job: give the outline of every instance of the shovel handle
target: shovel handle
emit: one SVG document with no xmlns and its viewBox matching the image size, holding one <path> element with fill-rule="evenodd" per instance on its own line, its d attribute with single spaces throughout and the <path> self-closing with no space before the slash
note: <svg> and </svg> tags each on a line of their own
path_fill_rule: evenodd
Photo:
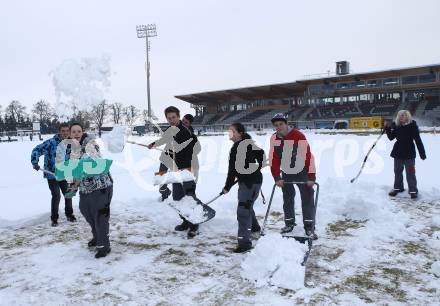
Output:
<svg viewBox="0 0 440 306">
<path fill-rule="evenodd" d="M 54 176 L 55 176 L 55 173 L 51 172 L 51 171 L 40 168 L 39 170 L 43 172 L 44 173 Z"/>
<path fill-rule="evenodd" d="M 132 141 L 127 141 L 127 143 L 133 144 L 145 147 L 147 147 L 148 149 L 149 145 L 139 143 Z M 163 152 L 164 150 L 160 148 L 154 147 L 153 145 L 152 149 L 155 149 Z"/>
</svg>

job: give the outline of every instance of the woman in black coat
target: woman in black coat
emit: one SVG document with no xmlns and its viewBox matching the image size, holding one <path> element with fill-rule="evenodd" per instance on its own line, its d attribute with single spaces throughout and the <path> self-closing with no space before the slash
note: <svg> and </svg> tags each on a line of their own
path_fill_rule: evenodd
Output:
<svg viewBox="0 0 440 306">
<path fill-rule="evenodd" d="M 416 122 L 412 120 L 410 112 L 406 110 L 401 110 L 398 113 L 394 122 L 390 126 L 386 124 L 385 128 L 388 138 L 391 140 L 397 139 L 390 156 L 394 158 L 394 174 L 395 172 L 394 189 L 388 194 L 391 196 L 395 196 L 399 193 L 404 191 L 403 178 L 403 169 L 405 168 L 407 181 L 409 190 L 409 193 L 413 199 L 417 198 L 418 192 L 417 186 L 415 162 L 416 153 L 414 141 L 416 145 L 421 159 L 425 161 L 426 157 L 425 151 Z"/>
<path fill-rule="evenodd" d="M 237 179 L 239 185 L 238 192 L 237 220 L 238 222 L 238 245 L 234 252 L 241 253 L 248 251 L 252 248 L 251 236 L 251 232 L 259 232 L 260 228 L 254 212 L 253 205 L 259 194 L 263 180 L 261 170 L 264 158 L 264 151 L 256 146 L 251 139 L 250 135 L 246 133 L 245 128 L 241 123 L 233 123 L 229 129 L 229 137 L 234 143 L 230 151 L 228 172 L 224 188 L 222 192 L 227 194 Z"/>
</svg>

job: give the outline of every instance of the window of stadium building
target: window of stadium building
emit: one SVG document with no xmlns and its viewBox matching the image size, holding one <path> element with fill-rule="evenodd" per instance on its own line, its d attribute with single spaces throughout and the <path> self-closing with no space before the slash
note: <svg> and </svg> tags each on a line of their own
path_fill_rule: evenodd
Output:
<svg viewBox="0 0 440 306">
<path fill-rule="evenodd" d="M 383 85 L 386 86 L 394 86 L 399 85 L 399 78 L 388 78 L 383 80 Z"/>
<path fill-rule="evenodd" d="M 367 87 L 380 87 L 382 84 L 382 80 L 368 80 L 367 83 Z"/>
<path fill-rule="evenodd" d="M 365 86 L 365 81 L 359 81 L 351 83 L 351 88 L 355 88 L 353 89 L 360 88 L 364 88 Z"/>
<path fill-rule="evenodd" d="M 359 97 L 359 101 L 369 101 L 370 99 L 369 94 L 361 94 Z"/>
<path fill-rule="evenodd" d="M 418 76 L 404 76 L 406 77 L 402 77 L 402 84 L 405 85 L 416 84 L 418 81 Z"/>
<path fill-rule="evenodd" d="M 419 83 L 426 83 L 435 82 L 436 80 L 436 75 L 435 73 L 431 73 L 429 74 L 423 75 L 419 75 Z"/>
<path fill-rule="evenodd" d="M 225 112 L 229 111 L 229 109 L 230 105 L 222 105 L 217 107 L 217 111 L 221 112 Z"/>
<path fill-rule="evenodd" d="M 338 83 L 337 85 L 337 89 L 348 89 L 350 88 L 350 84 L 348 83 Z"/>
</svg>

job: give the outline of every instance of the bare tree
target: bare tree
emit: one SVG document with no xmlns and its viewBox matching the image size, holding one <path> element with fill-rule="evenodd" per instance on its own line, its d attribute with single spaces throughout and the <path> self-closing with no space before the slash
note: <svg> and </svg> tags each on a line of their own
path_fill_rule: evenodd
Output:
<svg viewBox="0 0 440 306">
<path fill-rule="evenodd" d="M 43 122 L 49 121 L 52 119 L 54 112 L 52 108 L 49 103 L 43 100 L 41 100 L 36 103 L 33 106 L 32 112 L 35 117 L 42 123 Z"/>
<path fill-rule="evenodd" d="M 129 105 L 123 109 L 123 112 L 126 124 L 127 124 L 130 126 L 132 126 L 134 122 L 137 118 L 139 114 L 139 110 L 134 106 L 133 105 Z"/>
<path fill-rule="evenodd" d="M 92 119 L 91 112 L 83 111 L 85 110 L 80 110 L 76 108 L 74 108 L 74 113 L 70 120 L 71 122 L 75 122 L 79 123 L 86 129 L 90 127 L 90 121 L 92 121 Z"/>
<path fill-rule="evenodd" d="M 98 133 L 100 138 L 101 136 L 101 130 L 108 112 L 108 106 L 105 100 L 103 100 L 103 101 L 96 105 L 92 107 L 91 113 L 90 113 L 92 121 L 98 129 Z"/>
<path fill-rule="evenodd" d="M 145 124 L 146 125 L 150 124 L 150 118 L 148 116 L 148 110 L 144 109 L 143 111 L 142 109 L 142 118 Z"/>
<path fill-rule="evenodd" d="M 122 103 L 114 102 L 116 103 L 111 104 L 111 110 L 113 122 L 115 124 L 119 124 L 122 118 L 121 119 L 122 115 L 123 107 Z"/>
<path fill-rule="evenodd" d="M 5 111 L 6 114 L 16 123 L 23 120 L 25 116 L 25 106 L 21 105 L 22 104 L 18 101 L 17 100 L 13 100 L 7 107 Z"/>
</svg>

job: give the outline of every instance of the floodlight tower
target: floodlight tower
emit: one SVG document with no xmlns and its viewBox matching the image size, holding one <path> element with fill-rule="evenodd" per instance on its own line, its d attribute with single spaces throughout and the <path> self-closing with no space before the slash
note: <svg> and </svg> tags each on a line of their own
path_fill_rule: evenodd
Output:
<svg viewBox="0 0 440 306">
<path fill-rule="evenodd" d="M 137 36 L 139 38 L 145 38 L 146 46 L 146 65 L 147 87 L 147 92 L 148 110 L 147 108 L 148 115 L 148 119 L 151 119 L 152 115 L 151 105 L 150 92 L 150 68 L 149 55 L 150 47 L 149 38 L 152 37 L 157 37 L 156 26 L 155 24 L 149 24 L 147 25 L 140 25 L 136 26 Z"/>
</svg>

